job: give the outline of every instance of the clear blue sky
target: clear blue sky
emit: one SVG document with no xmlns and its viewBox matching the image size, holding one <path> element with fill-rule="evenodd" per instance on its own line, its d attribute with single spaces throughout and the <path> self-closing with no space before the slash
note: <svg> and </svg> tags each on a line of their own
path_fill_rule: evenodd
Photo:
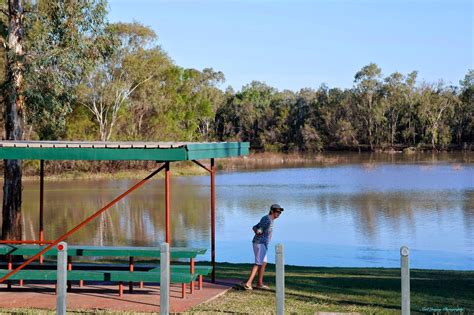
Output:
<svg viewBox="0 0 474 315">
<path fill-rule="evenodd" d="M 354 74 L 361 68 L 371 62 L 377 63 L 385 75 L 398 71 L 405 74 L 413 70 L 419 70 L 419 79 L 434 83 L 440 79 L 456 85 L 474 65 L 474 5 L 472 0 L 323 0 L 319 1 L 303 0 L 193 0 L 109 0 L 109 22 L 138 22 L 151 27 L 159 37 L 158 43 L 179 66 L 201 70 L 207 66 L 225 73 L 226 82 L 223 86 L 231 85 L 236 91 L 253 80 L 262 81 L 280 90 L 289 89 L 296 91 L 304 87 L 317 88 L 322 82 L 331 87 L 352 87 Z"/>
</svg>

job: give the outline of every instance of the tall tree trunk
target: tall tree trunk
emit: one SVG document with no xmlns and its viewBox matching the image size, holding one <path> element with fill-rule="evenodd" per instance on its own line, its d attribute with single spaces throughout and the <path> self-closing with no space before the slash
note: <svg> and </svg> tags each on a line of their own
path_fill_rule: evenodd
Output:
<svg viewBox="0 0 474 315">
<path fill-rule="evenodd" d="M 5 93 L 6 106 L 5 115 L 6 140 L 21 140 L 23 135 L 23 129 L 22 125 L 23 121 L 24 95 L 23 96 L 24 82 L 23 75 L 24 67 L 23 60 L 24 56 L 23 49 L 23 0 L 8 0 L 9 26 L 7 44 L 7 61 L 6 66 L 7 78 Z M 22 235 L 21 214 L 21 188 L 22 169 L 20 160 L 5 160 L 4 167 L 4 187 L 2 215 L 3 219 L 2 234 L 2 239 L 21 239 Z"/>
</svg>

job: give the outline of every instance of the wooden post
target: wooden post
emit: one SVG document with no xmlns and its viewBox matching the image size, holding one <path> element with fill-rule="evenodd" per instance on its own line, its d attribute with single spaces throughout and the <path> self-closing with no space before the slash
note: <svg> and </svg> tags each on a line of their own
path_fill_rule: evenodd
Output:
<svg viewBox="0 0 474 315">
<path fill-rule="evenodd" d="M 276 315 L 284 315 L 284 311 L 285 307 L 284 305 L 285 293 L 285 276 L 284 265 L 283 244 L 277 244 L 275 248 L 276 250 Z"/>
<path fill-rule="evenodd" d="M 67 242 L 60 242 L 57 247 L 58 251 L 57 264 L 57 286 L 56 284 L 57 292 L 57 303 L 56 310 L 58 315 L 66 315 L 66 304 L 67 272 Z"/>
<path fill-rule="evenodd" d="M 170 295 L 170 252 L 168 243 L 162 243 L 160 247 L 160 315 L 168 315 L 170 311 L 169 299 Z"/>
<path fill-rule="evenodd" d="M 401 293 L 402 299 L 401 303 L 402 315 L 410 315 L 410 280 L 409 257 L 409 250 L 407 246 L 402 246 L 400 250 L 401 258 Z"/>
</svg>

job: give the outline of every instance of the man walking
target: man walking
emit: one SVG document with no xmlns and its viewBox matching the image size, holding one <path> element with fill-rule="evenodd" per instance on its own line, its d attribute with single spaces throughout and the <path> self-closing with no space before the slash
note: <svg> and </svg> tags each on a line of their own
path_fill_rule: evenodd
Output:
<svg viewBox="0 0 474 315">
<path fill-rule="evenodd" d="M 243 284 L 244 289 L 248 290 L 252 290 L 252 283 L 258 271 L 258 279 L 256 289 L 269 290 L 268 286 L 264 285 L 263 281 L 263 277 L 267 261 L 267 255 L 268 245 L 271 239 L 273 225 L 273 221 L 278 218 L 284 209 L 279 204 L 273 204 L 270 208 L 269 214 L 262 217 L 259 223 L 252 227 L 255 235 L 252 241 L 255 258 L 255 263 L 251 271 L 249 278 L 246 283 Z"/>
</svg>

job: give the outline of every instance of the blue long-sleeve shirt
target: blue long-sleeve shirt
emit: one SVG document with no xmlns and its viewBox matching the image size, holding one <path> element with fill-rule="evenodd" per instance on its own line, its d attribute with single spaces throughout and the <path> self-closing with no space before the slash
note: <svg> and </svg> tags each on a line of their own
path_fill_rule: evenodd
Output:
<svg viewBox="0 0 474 315">
<path fill-rule="evenodd" d="M 255 235 L 252 241 L 253 243 L 262 244 L 266 244 L 267 248 L 272 236 L 273 222 L 273 221 L 270 215 L 266 215 L 261 218 L 261 219 L 259 223 L 252 228 L 257 229 L 261 229 L 263 233 L 259 234 L 255 234 Z"/>
</svg>

